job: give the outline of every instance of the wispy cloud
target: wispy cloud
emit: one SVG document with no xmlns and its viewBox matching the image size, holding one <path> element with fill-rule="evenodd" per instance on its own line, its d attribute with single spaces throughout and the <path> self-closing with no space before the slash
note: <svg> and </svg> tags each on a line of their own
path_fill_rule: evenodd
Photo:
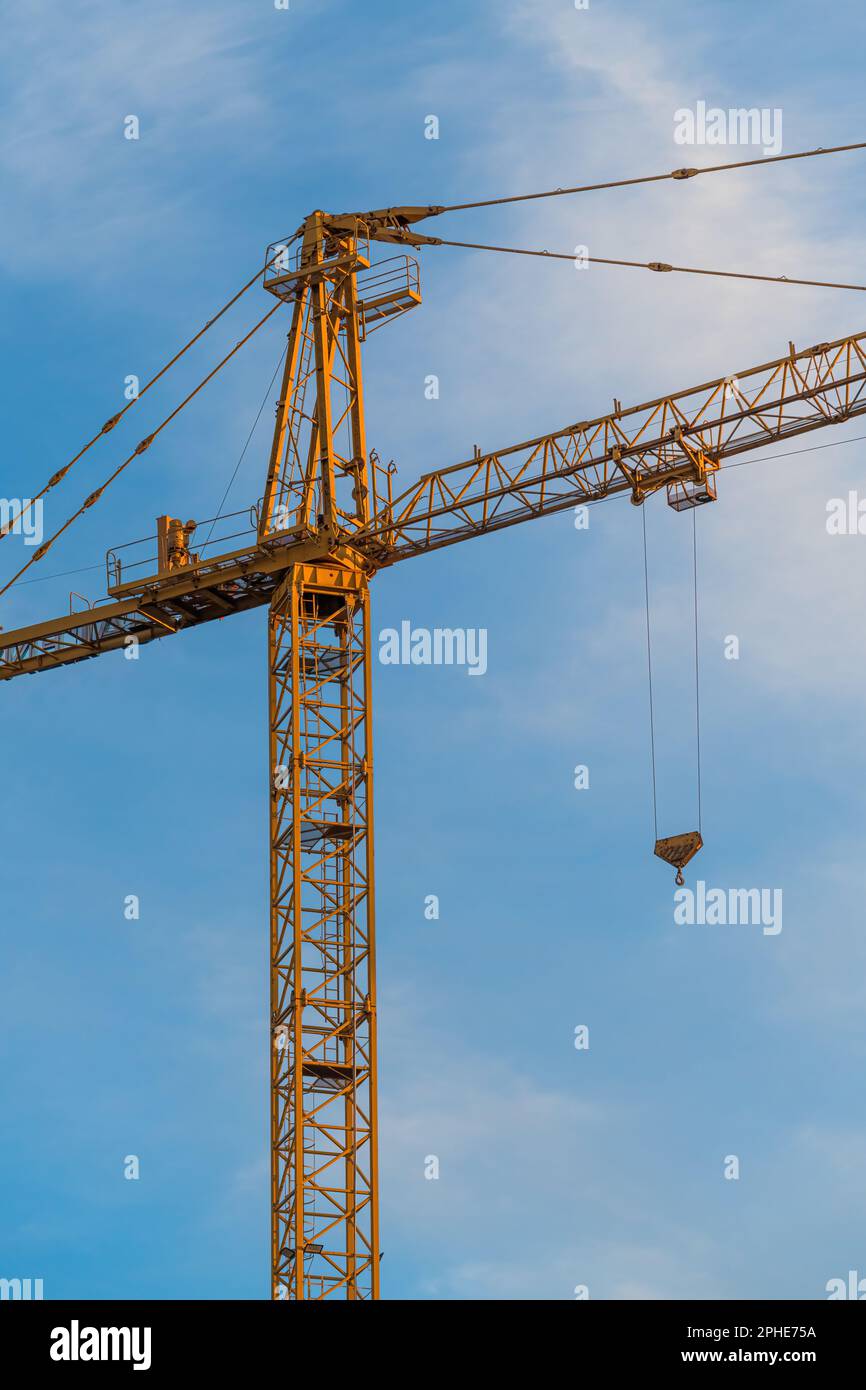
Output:
<svg viewBox="0 0 866 1390">
<path fill-rule="evenodd" d="M 180 7 L 165 0 L 118 10 L 93 0 L 83 0 L 72 9 L 36 0 L 24 9 L 10 9 L 4 19 L 6 61 L 1 107 L 0 171 L 4 184 L 5 211 L 0 239 L 0 253 L 8 270 L 54 276 L 95 269 L 111 249 L 122 259 L 124 239 L 133 233 L 139 246 L 146 228 L 163 240 L 182 216 L 192 236 L 197 232 L 195 186 L 189 181 L 187 155 L 198 146 L 209 149 L 214 139 L 227 149 L 262 150 L 268 111 L 262 94 L 263 50 L 241 8 L 225 3 Z M 131 114 L 140 118 L 142 139 L 124 139 L 124 119 Z"/>
</svg>

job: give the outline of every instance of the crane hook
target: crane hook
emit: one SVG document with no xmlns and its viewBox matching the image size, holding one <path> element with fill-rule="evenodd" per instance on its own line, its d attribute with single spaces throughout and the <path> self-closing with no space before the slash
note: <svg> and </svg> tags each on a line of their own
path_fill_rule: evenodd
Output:
<svg viewBox="0 0 866 1390">
<path fill-rule="evenodd" d="M 677 886 L 684 885 L 683 869 L 700 849 L 703 843 L 701 833 L 697 831 L 656 840 L 654 853 L 677 870 L 675 881 Z"/>
</svg>

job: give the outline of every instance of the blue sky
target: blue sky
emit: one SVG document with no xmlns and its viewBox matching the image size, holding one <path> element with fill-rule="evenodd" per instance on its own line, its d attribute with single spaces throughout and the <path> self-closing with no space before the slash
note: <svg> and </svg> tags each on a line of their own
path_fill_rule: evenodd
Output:
<svg viewBox="0 0 866 1390">
<path fill-rule="evenodd" d="M 373 626 L 486 627 L 489 671 L 375 666 L 380 1006 L 383 1295 L 397 1299 L 571 1298 L 579 1283 L 594 1297 L 821 1298 L 828 1279 L 866 1270 L 863 871 L 863 537 L 828 537 L 825 504 L 860 484 L 864 431 L 845 426 L 852 443 L 723 473 L 717 504 L 699 512 L 704 850 L 689 872 L 711 885 L 783 889 L 784 930 L 674 925 L 672 874 L 653 857 L 640 512 L 617 500 L 594 509 L 586 532 L 564 515 L 400 565 L 375 579 Z M 34 4 L 7 15 L 0 146 L 5 451 L 0 494 L 27 497 L 121 404 L 127 374 L 149 375 L 312 209 L 452 202 L 751 156 L 758 150 L 684 151 L 673 142 L 674 111 L 697 103 L 782 109 L 785 152 L 861 138 L 863 10 L 801 3 L 697 5 L 537 0 L 406 5 L 294 0 L 286 13 L 266 1 Z M 268 1286 L 265 625 L 259 612 L 148 647 L 136 664 L 118 656 L 3 686 L 2 905 L 0 912 L 0 1276 L 43 1277 L 46 1297 L 267 1297 Z M 607 410 L 734 371 L 863 327 L 863 295 L 517 261 L 432 248 L 422 256 L 423 308 L 371 338 L 365 359 L 369 440 L 407 483 L 422 472 Z M 430 230 L 455 238 L 826 279 L 863 281 L 862 154 L 444 218 Z M 271 378 L 285 330 L 280 318 L 33 572 L 49 574 L 0 601 L 4 629 L 65 612 L 71 589 L 99 598 L 105 549 L 152 532 L 155 515 L 213 516 Z M 655 500 L 648 509 L 662 834 L 693 827 L 690 523 Z M 53 528 L 266 306 L 260 292 L 51 495 L 45 526 Z M 238 508 L 260 496 L 268 449 L 268 405 L 229 498 Z M 0 549 L 4 577 L 25 553 L 15 538 Z M 123 1180 L 124 1155 L 140 1156 L 141 1180 Z M 590 766 L 590 790 L 573 790 L 575 764 Z M 141 897 L 141 920 L 124 920 L 126 895 Z M 440 896 L 441 920 L 425 921 L 424 898 Z M 723 659 L 726 635 L 740 637 L 740 661 Z M 140 117 L 141 139 L 122 138 L 126 115 Z M 723 1179 L 727 1154 L 740 1157 L 740 1180 Z M 574 1050 L 576 1025 L 589 1025 L 590 1050 Z M 439 1156 L 440 1180 L 424 1180 L 426 1155 Z M 427 115 L 439 116 L 440 139 L 423 138 Z M 440 376 L 439 400 L 424 396 L 428 374 Z"/>
</svg>

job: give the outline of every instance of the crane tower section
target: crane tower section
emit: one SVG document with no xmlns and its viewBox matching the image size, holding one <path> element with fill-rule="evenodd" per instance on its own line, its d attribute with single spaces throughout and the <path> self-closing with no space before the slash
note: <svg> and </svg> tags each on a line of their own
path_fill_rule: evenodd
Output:
<svg viewBox="0 0 866 1390">
<path fill-rule="evenodd" d="M 365 577 L 340 566 L 293 566 L 271 604 L 269 623 L 270 691 L 270 760 L 274 773 L 270 814 L 272 1086 L 271 1091 L 274 1297 L 294 1299 L 377 1298 L 379 1253 L 376 1193 L 375 984 L 368 588 Z"/>
<path fill-rule="evenodd" d="M 360 346 L 370 330 L 419 302 L 417 268 L 407 255 L 371 268 L 363 226 L 334 235 L 314 213 L 290 245 L 268 248 L 265 286 L 294 305 L 259 532 L 262 546 L 286 532 L 313 539 L 313 559 L 289 565 L 269 604 L 269 662 L 272 1298 L 293 1300 L 376 1299 L 379 1291 L 379 1259 L 376 1100 L 375 909 L 373 884 L 372 759 L 368 575 L 373 567 L 351 547 L 351 538 L 380 510 L 376 492 L 377 464 L 367 456 Z"/>
</svg>

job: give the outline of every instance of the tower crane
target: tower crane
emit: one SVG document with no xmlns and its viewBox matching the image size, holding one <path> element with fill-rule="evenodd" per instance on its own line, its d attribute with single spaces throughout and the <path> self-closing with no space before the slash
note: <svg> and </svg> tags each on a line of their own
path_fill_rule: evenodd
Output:
<svg viewBox="0 0 866 1390">
<path fill-rule="evenodd" d="M 762 447 L 866 414 L 866 332 L 787 352 L 770 362 L 590 419 L 426 473 L 401 492 L 366 441 L 361 346 L 370 333 L 421 303 L 415 247 L 443 243 L 413 230 L 420 220 L 454 208 L 397 207 L 346 216 L 313 211 L 291 237 L 270 247 L 259 279 L 266 290 L 292 315 L 263 494 L 226 550 L 200 538 L 204 524 L 162 516 L 152 537 L 108 552 L 105 600 L 90 608 L 0 635 L 0 680 L 42 672 L 159 639 L 257 607 L 267 608 L 270 884 L 271 1296 L 276 1299 L 375 1299 L 379 1292 L 376 1020 L 370 582 L 382 568 L 497 530 L 625 493 L 637 506 L 664 489 L 670 507 L 686 511 L 715 500 L 720 466 Z M 655 847 L 679 869 L 696 849 L 686 835 Z M 383 261 L 371 260 L 373 242 L 398 249 Z M 706 171 L 684 170 L 665 177 L 686 178 Z M 99 488 L 77 514 L 99 499 Z M 150 446 L 151 434 L 129 458 Z"/>
</svg>

